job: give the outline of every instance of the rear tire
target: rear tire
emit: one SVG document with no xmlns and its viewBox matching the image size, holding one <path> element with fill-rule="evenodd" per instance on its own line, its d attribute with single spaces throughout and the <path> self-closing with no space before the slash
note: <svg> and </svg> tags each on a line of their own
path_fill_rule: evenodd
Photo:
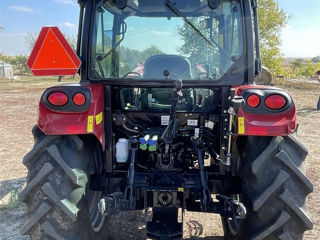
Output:
<svg viewBox="0 0 320 240">
<path fill-rule="evenodd" d="M 104 239 L 106 235 L 102 217 L 97 210 L 97 202 L 101 193 L 89 191 L 87 186 L 89 174 L 99 169 L 97 155 L 102 153 L 96 141 L 85 142 L 78 136 L 46 136 L 35 126 L 33 133 L 35 140 L 35 144 L 32 150 L 24 157 L 23 162 L 28 169 L 27 185 L 23 191 L 19 194 L 19 200 L 26 203 L 26 210 L 27 220 L 21 229 L 21 234 L 25 235 L 29 235 L 32 240 L 47 239 Z"/>
<path fill-rule="evenodd" d="M 303 163 L 308 153 L 306 148 L 293 136 L 286 137 L 276 137 L 272 138 L 262 137 L 248 137 L 244 146 L 239 146 L 241 161 L 239 174 L 242 178 L 242 193 L 239 197 L 247 209 L 247 217 L 243 220 L 222 219 L 226 240 L 242 240 L 246 239 L 255 240 L 260 240 L 264 239 L 273 240 L 301 240 L 305 231 L 312 229 L 313 225 L 311 221 L 305 212 L 305 203 L 307 195 L 313 191 L 313 185 L 304 174 Z"/>
</svg>

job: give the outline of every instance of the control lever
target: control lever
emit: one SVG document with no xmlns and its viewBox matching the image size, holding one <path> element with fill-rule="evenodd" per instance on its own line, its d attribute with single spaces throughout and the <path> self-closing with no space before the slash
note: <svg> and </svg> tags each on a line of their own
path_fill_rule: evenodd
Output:
<svg viewBox="0 0 320 240">
<path fill-rule="evenodd" d="M 176 117 L 177 108 L 178 104 L 179 98 L 183 96 L 183 94 L 181 90 L 183 86 L 182 81 L 182 80 L 177 79 L 179 80 L 175 80 L 175 87 L 173 91 L 174 93 L 172 100 L 172 103 L 170 111 L 170 120 L 168 125 L 161 136 L 161 139 L 168 145 L 172 144 L 173 141 L 176 137 L 177 131 L 177 127 L 178 123 Z M 169 148 L 167 147 L 166 147 L 167 149 Z"/>
</svg>

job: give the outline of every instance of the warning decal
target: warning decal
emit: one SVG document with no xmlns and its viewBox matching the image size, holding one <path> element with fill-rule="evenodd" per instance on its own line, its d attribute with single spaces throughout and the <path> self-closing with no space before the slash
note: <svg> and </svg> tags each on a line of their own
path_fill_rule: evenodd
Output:
<svg viewBox="0 0 320 240">
<path fill-rule="evenodd" d="M 88 116 L 87 128 L 87 132 L 92 132 L 93 130 L 93 116 Z"/>
<path fill-rule="evenodd" d="M 244 117 L 238 117 L 238 134 L 244 134 L 245 132 L 245 124 Z"/>
<path fill-rule="evenodd" d="M 98 125 L 102 122 L 103 118 L 103 114 L 101 111 L 99 114 L 95 116 L 96 121 L 96 125 Z"/>
</svg>

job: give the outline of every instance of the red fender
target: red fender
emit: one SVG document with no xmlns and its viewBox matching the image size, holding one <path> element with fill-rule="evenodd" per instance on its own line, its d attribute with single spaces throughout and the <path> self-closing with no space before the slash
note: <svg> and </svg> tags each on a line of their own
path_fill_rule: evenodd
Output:
<svg viewBox="0 0 320 240">
<path fill-rule="evenodd" d="M 84 134 L 91 134 L 95 135 L 102 145 L 104 150 L 105 145 L 104 122 L 104 90 L 102 84 L 84 84 L 73 84 L 61 85 L 47 89 L 43 94 L 39 103 L 38 126 L 46 135 L 61 135 Z M 66 93 L 69 98 L 69 102 L 65 106 L 57 107 L 51 106 L 48 102 L 47 97 L 50 93 L 60 91 Z M 80 109 L 72 103 L 72 97 L 75 92 L 82 92 L 84 90 L 89 93 L 89 97 L 87 97 L 88 105 L 85 109 Z"/>
<path fill-rule="evenodd" d="M 242 96 L 245 101 L 247 97 L 252 94 L 257 94 L 261 98 L 261 102 L 259 106 L 255 108 L 250 108 L 246 103 L 239 109 L 237 117 L 237 131 L 238 135 L 270 136 L 286 136 L 292 134 L 296 130 L 297 126 L 297 115 L 296 108 L 291 96 L 285 91 L 281 89 L 269 86 L 249 85 L 246 85 L 238 87 L 234 87 L 238 96 Z M 274 94 L 283 96 L 286 98 L 287 102 L 286 106 L 283 109 L 275 110 L 268 109 L 264 103 L 264 99 L 269 96 Z"/>
</svg>

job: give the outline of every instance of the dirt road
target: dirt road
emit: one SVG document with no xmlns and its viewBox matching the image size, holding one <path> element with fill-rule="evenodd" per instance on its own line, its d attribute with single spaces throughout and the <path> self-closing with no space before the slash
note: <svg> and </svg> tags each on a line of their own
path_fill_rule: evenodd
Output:
<svg viewBox="0 0 320 240">
<path fill-rule="evenodd" d="M 19 235 L 19 228 L 24 224 L 24 216 L 23 207 L 16 199 L 16 192 L 23 187 L 27 170 L 22 164 L 22 157 L 32 148 L 33 140 L 30 129 L 36 123 L 37 107 L 40 96 L 44 89 L 57 83 L 52 80 L 43 84 L 39 80 L 35 83 L 20 80 L 15 82 L 0 82 L 0 131 L 1 135 L 0 142 L 0 240 L 17 240 L 28 239 Z M 320 149 L 320 112 L 315 111 L 316 102 L 319 93 L 319 89 L 313 89 L 309 90 L 292 88 L 288 89 L 293 96 L 297 104 L 300 124 L 298 135 L 299 139 L 306 145 L 309 150 L 309 155 L 306 161 L 306 168 L 308 176 L 315 186 L 315 192 L 309 196 L 308 203 L 308 211 L 314 223 L 314 230 L 310 231 L 305 234 L 305 240 L 315 240 L 320 239 Z M 198 214 L 186 213 L 185 220 L 184 233 L 186 238 L 195 237 L 210 239 L 222 240 L 222 229 L 220 221 L 218 217 L 210 214 Z M 129 230 L 129 239 L 135 239 L 143 234 L 143 218 L 140 214 L 131 213 L 118 216 L 112 223 L 110 228 L 118 229 L 125 228 Z M 116 231 L 115 239 L 128 239 L 128 235 L 123 235 L 122 231 Z"/>
</svg>

